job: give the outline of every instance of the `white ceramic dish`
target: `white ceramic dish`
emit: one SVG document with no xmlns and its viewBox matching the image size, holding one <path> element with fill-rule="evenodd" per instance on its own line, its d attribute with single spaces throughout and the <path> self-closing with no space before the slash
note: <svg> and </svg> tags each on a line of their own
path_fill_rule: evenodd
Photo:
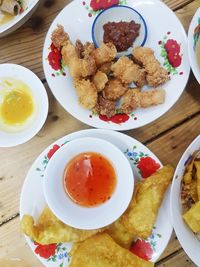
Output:
<svg viewBox="0 0 200 267">
<path fill-rule="evenodd" d="M 20 131 L 12 132 L 8 132 L 0 128 L 0 147 L 10 147 L 18 145 L 26 142 L 38 133 L 45 121 L 48 113 L 48 99 L 46 91 L 43 84 L 40 80 L 33 72 L 26 68 L 19 65 L 13 64 L 0 64 L 0 78 L 9 77 L 20 80 L 29 86 L 33 99 L 35 103 L 35 112 L 34 117 L 29 125 Z"/>
<path fill-rule="evenodd" d="M 119 218 L 126 209 L 132 197 L 134 186 L 134 179 L 132 170 L 130 164 L 124 154 L 115 146 L 111 143 L 98 138 L 88 137 L 76 139 L 68 143 L 57 151 L 53 156 L 50 161 L 45 172 L 44 183 L 44 194 L 48 205 L 56 216 L 65 223 L 75 228 L 88 230 L 91 229 L 96 229 L 104 227 L 110 224 Z M 77 155 L 86 152 L 95 152 L 100 154 L 109 160 L 114 168 L 116 173 L 117 181 L 115 191 L 109 200 L 99 206 L 87 208 L 74 203 L 67 194 L 64 188 L 64 183 L 63 179 L 64 171 L 68 162 Z"/>
<path fill-rule="evenodd" d="M 24 24 L 31 16 L 35 11 L 37 8 L 39 4 L 39 0 L 27 0 L 26 3 L 26 9 L 22 13 L 18 15 L 13 17 L 13 19 L 2 25 L 0 25 L 0 37 L 3 37 L 11 33 L 16 30 Z"/>
<path fill-rule="evenodd" d="M 184 222 L 182 218 L 182 209 L 180 199 L 180 188 L 183 175 L 185 169 L 185 165 L 188 159 L 193 153 L 195 151 L 199 149 L 200 149 L 200 134 L 190 145 L 186 150 L 180 160 L 177 166 L 174 176 L 171 191 L 170 202 L 171 210 L 171 214 L 173 222 L 174 229 L 176 233 L 177 237 L 186 253 L 197 266 L 200 266 L 200 259 L 198 251 L 200 250 L 200 242 L 195 236 L 189 228 Z"/>
<path fill-rule="evenodd" d="M 133 20 L 136 23 L 141 25 L 139 31 L 139 35 L 134 42 L 132 47 L 130 47 L 127 51 L 119 52 L 118 54 L 119 58 L 121 56 L 130 55 L 132 51 L 133 47 L 144 46 L 147 39 L 147 26 L 145 21 L 141 14 L 139 13 L 134 9 L 127 6 L 113 6 L 103 11 L 97 15 L 92 26 L 92 37 L 95 47 L 99 47 L 103 41 L 103 36 L 104 32 L 103 28 L 104 24 L 108 23 L 109 22 L 118 22 L 122 21 L 129 22 Z"/>
<path fill-rule="evenodd" d="M 190 64 L 193 72 L 199 84 L 200 84 L 200 65 L 198 64 L 196 50 L 198 44 L 200 50 L 200 8 L 198 8 L 194 16 L 193 17 L 189 27 L 188 36 L 188 51 Z M 200 63 L 200 60 L 199 61 Z"/>
<path fill-rule="evenodd" d="M 183 26 L 175 15 L 162 1 L 156 0 L 127 0 L 126 5 L 136 10 L 141 13 L 145 20 L 148 28 L 148 37 L 145 46 L 149 46 L 155 51 L 155 55 L 161 63 L 170 73 L 171 80 L 162 86 L 166 93 L 166 99 L 164 104 L 145 109 L 138 109 L 129 115 L 122 115 L 118 114 L 109 121 L 104 121 L 102 117 L 96 116 L 90 111 L 81 107 L 78 102 L 76 91 L 73 85 L 68 69 L 63 67 L 59 60 L 59 53 L 50 48 L 51 44 L 51 35 L 57 26 L 57 24 L 62 24 L 70 36 L 73 43 L 79 38 L 83 43 L 87 41 L 92 41 L 91 30 L 94 20 L 100 10 L 94 11 L 90 5 L 91 0 L 87 0 L 83 2 L 75 0 L 65 7 L 53 22 L 47 34 L 43 51 L 43 65 L 46 79 L 54 95 L 63 108 L 76 118 L 85 123 L 94 127 L 116 130 L 125 130 L 134 129 L 145 125 L 157 119 L 170 109 L 180 97 L 185 87 L 188 80 L 190 69 L 187 50 L 187 38 Z M 174 68 L 169 63 L 164 47 L 166 43 L 171 53 L 174 45 L 180 49 L 181 63 L 178 67 Z M 91 1 L 99 4 L 95 6 L 96 9 L 107 1 L 100 0 L 101 1 Z M 108 7 L 112 6 L 112 1 L 108 1 Z M 121 0 L 119 3 L 126 3 Z M 177 65 L 177 62 L 172 63 Z M 144 87 L 144 90 L 149 89 Z"/>
<path fill-rule="evenodd" d="M 108 141 L 117 147 L 125 154 L 131 165 L 135 180 L 140 180 L 142 176 L 142 168 L 139 169 L 139 164 L 144 166 L 147 160 L 147 166 L 152 166 L 153 163 L 161 164 L 157 157 L 145 146 L 133 138 L 118 132 L 106 130 L 92 129 L 72 133 L 56 141 L 44 150 L 38 157 L 30 168 L 24 183 L 21 194 L 20 205 L 20 213 L 21 219 L 24 214 L 29 214 L 33 216 L 36 221 L 39 215 L 42 211 L 46 204 L 43 189 L 43 181 L 46 167 L 50 162 L 53 155 L 59 148 L 69 142 L 78 138 L 91 137 L 99 138 Z M 147 253 L 150 260 L 156 262 L 166 247 L 170 238 L 172 231 L 172 225 L 170 219 L 169 189 L 161 206 L 155 225 L 152 236 L 145 240 L 146 245 L 141 247 L 143 254 Z M 30 238 L 26 237 L 28 243 L 33 252 L 44 265 L 48 267 L 69 266 L 70 256 L 69 252 L 73 243 L 61 243 L 53 245 L 53 251 L 51 246 L 41 246 L 33 242 Z M 42 251 L 50 251 L 46 254 L 43 254 Z"/>
</svg>

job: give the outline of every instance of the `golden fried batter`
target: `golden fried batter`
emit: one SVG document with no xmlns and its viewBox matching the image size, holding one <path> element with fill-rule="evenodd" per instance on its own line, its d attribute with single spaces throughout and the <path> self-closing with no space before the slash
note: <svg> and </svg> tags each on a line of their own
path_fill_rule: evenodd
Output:
<svg viewBox="0 0 200 267">
<path fill-rule="evenodd" d="M 75 86 L 79 101 L 79 102 L 84 108 L 88 109 L 92 109 L 96 106 L 97 102 L 97 96 L 98 98 L 97 90 L 95 86 L 90 80 L 86 80 L 82 79 L 83 80 L 75 80 L 74 82 L 74 86 Z"/>
<path fill-rule="evenodd" d="M 140 107 L 140 93 L 139 95 L 140 89 L 136 88 L 133 89 L 129 89 L 124 95 L 122 100 L 122 104 L 120 110 L 123 113 L 127 114 L 131 113 L 131 112 L 139 107 Z"/>
<path fill-rule="evenodd" d="M 115 47 L 112 43 L 102 43 L 101 46 L 93 51 L 92 56 L 94 57 L 96 64 L 98 67 L 104 64 L 105 63 L 110 62 L 116 57 L 117 51 Z"/>
<path fill-rule="evenodd" d="M 112 65 L 111 70 L 113 71 L 113 75 L 121 80 L 124 83 L 130 84 L 128 83 L 134 82 L 138 87 L 142 87 L 146 83 L 145 76 L 146 78 L 146 73 L 144 69 L 143 69 L 138 65 L 134 64 L 132 60 L 131 60 L 127 57 L 121 57 L 117 62 Z"/>
<path fill-rule="evenodd" d="M 95 106 L 95 111 L 99 114 L 107 116 L 109 118 L 115 115 L 116 111 L 115 110 L 115 102 L 107 99 L 104 99 L 100 94 L 98 97 L 98 101 L 96 107 Z"/>
<path fill-rule="evenodd" d="M 102 92 L 104 98 L 110 100 L 114 101 L 118 100 L 121 96 L 123 96 L 128 89 L 128 87 L 122 83 L 119 79 L 113 78 L 115 79 L 110 79 L 107 83 L 103 91 Z"/>
<path fill-rule="evenodd" d="M 144 67 L 147 73 L 146 79 L 148 84 L 149 85 L 155 87 L 156 87 L 164 83 L 169 80 L 169 78 L 168 73 L 166 69 L 162 68 L 158 60 L 155 58 L 153 50 L 151 48 L 143 47 L 138 47 L 133 50 L 133 56 L 136 61 Z"/>
<path fill-rule="evenodd" d="M 74 228 L 71 227 L 65 224 L 59 220 L 57 218 L 51 211 L 48 207 L 45 207 L 41 215 L 40 216 L 37 224 L 34 224 L 34 221 L 32 216 L 28 215 L 24 215 L 21 221 L 21 228 L 22 232 L 31 238 L 35 241 L 42 245 L 55 243 L 66 242 L 78 242 L 82 241 L 95 234 L 101 231 L 102 230 L 81 230 Z"/>
<path fill-rule="evenodd" d="M 168 165 L 162 168 L 142 182 L 139 186 L 139 188 L 134 198 L 134 202 L 132 207 L 123 217 L 122 222 L 129 232 L 138 237 L 143 238 L 147 238 L 151 235 L 153 227 L 157 217 L 160 206 L 164 197 L 164 195 L 173 177 L 174 169 L 172 166 Z"/>
<path fill-rule="evenodd" d="M 69 267 L 135 267 L 133 266 L 142 267 L 149 267 L 155 265 L 151 262 L 146 261 L 140 258 L 129 251 L 121 247 L 115 243 L 109 235 L 105 234 L 100 235 L 96 235 L 93 237 L 89 238 L 83 242 L 79 244 L 74 245 L 70 253 L 72 256 L 72 260 Z"/>
<path fill-rule="evenodd" d="M 98 92 L 100 92 L 104 89 L 107 82 L 108 82 L 108 78 L 106 74 L 100 71 L 96 71 L 98 72 L 93 76 L 92 80 L 96 87 Z"/>
<path fill-rule="evenodd" d="M 58 25 L 56 29 L 53 32 L 51 38 L 52 41 L 55 46 L 60 49 L 60 48 L 68 43 L 69 39 L 69 38 L 68 34 L 64 31 L 64 27 L 60 25 Z"/>
<path fill-rule="evenodd" d="M 109 62 L 105 63 L 99 67 L 99 70 L 107 75 L 109 75 L 111 72 L 111 67 L 113 63 L 114 62 Z"/>
</svg>

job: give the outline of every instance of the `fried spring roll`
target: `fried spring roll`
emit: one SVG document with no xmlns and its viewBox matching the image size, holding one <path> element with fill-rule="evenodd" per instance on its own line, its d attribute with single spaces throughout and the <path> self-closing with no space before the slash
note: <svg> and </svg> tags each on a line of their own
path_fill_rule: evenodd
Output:
<svg viewBox="0 0 200 267">
<path fill-rule="evenodd" d="M 20 12 L 21 8 L 19 3 L 15 0 L 3 0 L 0 7 L 1 11 L 8 13 L 12 15 L 18 15 Z"/>
</svg>

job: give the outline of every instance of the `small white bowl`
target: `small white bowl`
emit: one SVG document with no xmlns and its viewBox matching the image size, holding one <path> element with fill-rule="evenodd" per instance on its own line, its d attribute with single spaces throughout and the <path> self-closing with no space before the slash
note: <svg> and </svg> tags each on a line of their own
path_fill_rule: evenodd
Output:
<svg viewBox="0 0 200 267">
<path fill-rule="evenodd" d="M 146 42 L 147 38 L 147 26 L 145 20 L 141 14 L 136 10 L 128 6 L 125 6 L 121 5 L 119 6 L 114 6 L 104 10 L 100 13 L 98 15 L 95 19 L 92 26 L 92 37 L 95 47 L 99 47 L 103 41 L 103 33 L 104 35 L 103 25 L 107 23 L 108 22 L 118 22 L 122 21 L 129 22 L 133 20 L 141 25 L 139 33 L 139 35 L 134 42 L 132 47 L 125 51 L 117 53 L 118 56 L 130 55 L 132 51 L 133 47 L 143 46 Z"/>
<path fill-rule="evenodd" d="M 128 206 L 132 196 L 134 187 L 134 176 L 130 165 L 124 154 L 115 146 L 107 141 L 101 139 L 89 137 L 85 137 L 71 141 L 59 149 L 53 156 L 47 166 L 44 179 L 44 193 L 47 203 L 54 214 L 62 221 L 66 224 L 75 228 L 88 230 L 91 229 L 98 229 L 110 224 L 119 218 Z M 79 205 L 72 201 L 71 199 L 67 194 L 64 188 L 63 176 L 65 168 L 68 162 L 77 155 L 84 152 L 96 152 L 107 158 L 111 163 L 116 171 L 117 181 L 115 191 L 109 200 L 99 206 L 87 208 Z"/>
<path fill-rule="evenodd" d="M 27 0 L 27 6 L 25 10 L 20 14 L 16 16 L 13 17 L 13 19 L 6 23 L 2 25 L 0 25 L 0 38 L 5 36 L 11 33 L 16 30 L 20 27 L 30 18 L 37 8 L 39 4 L 39 0 Z"/>
<path fill-rule="evenodd" d="M 185 169 L 185 166 L 188 159 L 193 153 L 195 151 L 199 149 L 200 149 L 200 134 L 190 145 L 186 150 L 180 160 L 178 164 L 175 172 L 171 189 L 170 201 L 170 205 L 171 213 L 174 229 L 176 233 L 178 239 L 181 245 L 187 254 L 191 259 L 197 266 L 200 266 L 200 257 L 198 252 L 200 249 L 200 242 L 195 236 L 192 231 L 184 222 L 182 216 L 182 209 L 180 196 L 181 190 L 181 183 Z"/>
<path fill-rule="evenodd" d="M 35 105 L 35 109 L 34 116 L 31 120 L 29 124 L 25 125 L 23 129 L 18 130 L 14 131 L 7 131 L 0 127 L 0 147 L 12 147 L 26 142 L 36 135 L 42 127 L 46 119 L 48 112 L 48 99 L 46 91 L 44 86 L 40 80 L 33 72 L 26 68 L 22 66 L 14 64 L 0 64 L 0 78 L 6 78 L 10 77 L 21 81 L 28 85 L 30 89 Z"/>
<path fill-rule="evenodd" d="M 189 27 L 188 36 L 188 51 L 190 64 L 195 77 L 200 85 L 200 65 L 198 64 L 196 52 L 197 43 L 200 42 L 200 8 L 198 8 L 194 16 L 193 17 Z M 199 27 L 199 35 L 195 34 L 195 28 L 197 31 L 197 27 Z M 199 61 L 200 63 L 200 60 Z"/>
</svg>

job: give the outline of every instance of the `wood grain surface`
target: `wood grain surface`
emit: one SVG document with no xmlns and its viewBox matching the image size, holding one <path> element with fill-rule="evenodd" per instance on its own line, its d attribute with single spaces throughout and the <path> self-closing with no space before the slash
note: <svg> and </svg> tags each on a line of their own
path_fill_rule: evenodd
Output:
<svg viewBox="0 0 200 267">
<path fill-rule="evenodd" d="M 36 73 L 44 83 L 48 93 L 50 102 L 50 106 L 48 118 L 42 130 L 30 141 L 20 146 L 12 148 L 0 148 L 0 155 L 1 155 L 0 168 L 0 258 L 19 258 L 23 259 L 33 267 L 40 267 L 42 266 L 26 244 L 24 236 L 20 234 L 19 227 L 19 202 L 21 189 L 28 170 L 35 159 L 46 147 L 59 138 L 67 134 L 83 129 L 91 128 L 80 122 L 67 113 L 54 98 L 49 89 L 45 79 L 42 67 L 42 52 L 45 36 L 50 25 L 53 20 L 62 8 L 72 1 L 64 0 L 55 1 L 48 1 L 41 1 L 40 6 L 37 11 L 29 21 L 22 27 L 14 33 L 7 37 L 0 39 L 0 63 L 6 63 L 10 62 L 20 64 L 30 69 Z M 164 164 L 169 163 L 176 165 L 182 154 L 195 137 L 200 134 L 200 86 L 191 73 L 186 89 L 176 104 L 163 116 L 154 122 L 142 128 L 125 132 L 127 134 L 137 139 L 148 146 L 160 159 Z M 156 266 L 179 267 L 186 267 L 195 266 L 186 255 L 180 245 L 174 233 L 168 246 L 161 257 Z M 175 12 L 187 31 L 192 17 L 197 9 L 200 5 L 200 0 L 166 0 L 165 3 Z"/>
</svg>

